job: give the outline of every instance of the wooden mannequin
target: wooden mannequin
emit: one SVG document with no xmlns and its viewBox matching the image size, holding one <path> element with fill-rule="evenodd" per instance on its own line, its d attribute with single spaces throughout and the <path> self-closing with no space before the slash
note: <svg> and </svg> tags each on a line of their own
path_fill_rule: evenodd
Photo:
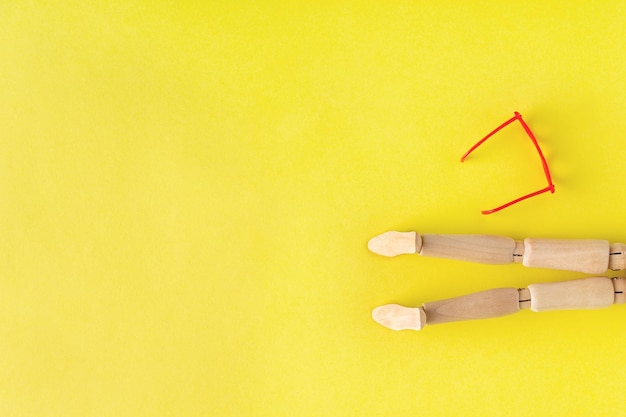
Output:
<svg viewBox="0 0 626 417">
<path fill-rule="evenodd" d="M 484 235 L 440 235 L 428 234 L 420 235 L 415 232 L 400 232 L 390 231 L 369 240 L 368 247 L 372 252 L 386 256 L 417 253 L 421 255 L 491 264 L 521 263 L 525 266 L 567 270 L 597 274 L 612 270 L 626 269 L 626 245 L 619 243 L 614 244 L 601 240 L 564 240 L 527 238 L 523 242 L 504 237 Z M 427 324 L 435 324 L 456 321 L 498 317 L 514 313 L 523 308 L 538 312 L 556 310 L 605 308 L 613 304 L 626 304 L 626 281 L 621 278 L 610 278 L 597 276 L 578 280 L 530 285 L 523 289 L 499 288 L 444 300 L 426 303 L 421 307 L 412 308 L 393 304 L 381 306 L 373 310 L 372 316 L 379 324 L 394 330 L 412 329 L 420 330 Z"/>
</svg>

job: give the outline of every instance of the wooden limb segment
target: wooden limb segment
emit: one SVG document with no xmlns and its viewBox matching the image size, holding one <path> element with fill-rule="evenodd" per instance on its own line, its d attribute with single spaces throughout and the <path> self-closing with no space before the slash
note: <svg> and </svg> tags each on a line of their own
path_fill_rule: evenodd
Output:
<svg viewBox="0 0 626 417">
<path fill-rule="evenodd" d="M 603 273 L 608 269 L 609 263 L 609 242 L 605 240 L 596 240 L 586 239 L 574 240 L 542 239 L 528 238 L 524 240 L 525 249 L 523 259 L 523 265 L 527 267 L 533 267 L 574 271 L 594 274 Z"/>
<path fill-rule="evenodd" d="M 592 309 L 608 307 L 614 303 L 614 288 L 612 280 L 606 277 L 592 277 L 572 281 L 532 284 L 528 286 L 531 296 L 531 310 L 537 312 L 555 310 L 582 309 Z"/>
<path fill-rule="evenodd" d="M 513 255 L 515 247 L 515 242 L 512 238 L 487 235 L 453 235 L 425 234 L 421 237 L 423 242 L 420 255 L 424 256 L 460 260 L 488 264 L 508 264 L 513 262 Z"/>
<path fill-rule="evenodd" d="M 457 321 L 489 318 L 502 316 L 515 313 L 519 311 L 519 297 L 517 289 L 513 288 L 499 288 L 434 302 L 425 303 L 423 307 L 426 314 L 428 324 L 436 324 Z"/>
</svg>

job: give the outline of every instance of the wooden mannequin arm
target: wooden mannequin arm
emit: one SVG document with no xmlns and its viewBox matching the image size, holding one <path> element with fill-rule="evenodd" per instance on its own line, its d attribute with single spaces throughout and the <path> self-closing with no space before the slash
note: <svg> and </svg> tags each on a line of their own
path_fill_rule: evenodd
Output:
<svg viewBox="0 0 626 417">
<path fill-rule="evenodd" d="M 618 243 L 609 245 L 607 240 L 584 239 L 576 240 L 527 238 L 522 242 L 506 237 L 486 235 L 458 235 L 426 234 L 420 235 L 415 232 L 403 232 L 389 231 L 373 238 L 368 243 L 368 247 L 372 252 L 385 256 L 392 256 L 417 253 L 423 256 L 451 259 L 490 264 L 506 264 L 516 262 L 528 267 L 556 269 L 596 274 L 603 273 L 608 269 L 617 270 L 626 268 L 626 245 Z"/>
<path fill-rule="evenodd" d="M 380 324 L 393 330 L 420 330 L 427 324 L 435 324 L 456 321 L 491 318 L 512 314 L 526 307 L 537 312 L 555 310 L 582 309 L 593 309 L 607 307 L 614 303 L 621 304 L 626 301 L 624 294 L 626 284 L 623 278 L 592 277 L 583 279 L 552 283 L 532 284 L 526 289 L 503 288 L 484 291 L 444 300 L 426 303 L 421 307 L 414 308 L 391 304 L 378 307 L 372 311 L 372 318 Z"/>
</svg>

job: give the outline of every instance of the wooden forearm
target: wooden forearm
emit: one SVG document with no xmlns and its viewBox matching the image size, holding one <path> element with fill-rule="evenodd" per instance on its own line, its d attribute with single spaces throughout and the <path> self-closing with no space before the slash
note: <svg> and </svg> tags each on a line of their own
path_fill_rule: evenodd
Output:
<svg viewBox="0 0 626 417">
<path fill-rule="evenodd" d="M 519 293 L 517 289 L 513 288 L 498 288 L 444 300 L 425 303 L 422 308 L 424 309 L 428 324 L 436 324 L 457 321 L 489 318 L 498 317 L 518 312 L 520 310 L 519 303 Z"/>
<path fill-rule="evenodd" d="M 620 243 L 612 244 L 605 240 L 584 239 L 579 240 L 527 238 L 523 242 L 506 237 L 486 235 L 463 235 L 421 234 L 414 232 L 401 232 L 389 231 L 373 238 L 368 242 L 368 247 L 372 252 L 385 256 L 392 256 L 417 253 L 424 256 L 459 260 L 490 264 L 522 263 L 524 266 L 574 271 L 595 274 L 603 273 L 608 269 L 617 270 L 626 269 L 626 245 Z"/>
<path fill-rule="evenodd" d="M 426 303 L 421 307 L 411 308 L 393 304 L 385 305 L 374 309 L 372 316 L 378 323 L 393 330 L 420 330 L 427 324 L 436 324 L 456 321 L 492 318 L 512 314 L 527 308 L 537 312 L 555 310 L 592 309 L 608 307 L 612 304 L 623 304 L 626 300 L 624 293 L 626 286 L 625 280 L 621 278 L 593 277 L 578 280 L 550 283 L 532 284 L 523 289 L 507 288 L 493 289 L 444 300 Z"/>
</svg>

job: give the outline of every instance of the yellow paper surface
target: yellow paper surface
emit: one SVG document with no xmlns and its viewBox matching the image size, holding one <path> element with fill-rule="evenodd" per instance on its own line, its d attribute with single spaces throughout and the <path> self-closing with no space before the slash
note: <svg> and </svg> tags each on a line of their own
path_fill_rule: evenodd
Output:
<svg viewBox="0 0 626 417">
<path fill-rule="evenodd" d="M 388 230 L 416 230 L 422 233 L 486 233 L 513 237 L 596 238 L 625 242 L 622 164 L 626 157 L 625 2 L 589 2 L 395 1 L 250 2 L 132 1 L 4 1 L 0 6 L 0 415 L 5 417 L 92 416 L 284 416 L 617 415 L 626 368 L 624 357 L 626 308 L 618 305 L 604 310 L 537 313 L 526 311 L 505 318 L 431 326 L 419 332 L 392 332 L 370 318 L 372 308 L 392 302 L 411 306 L 491 288 L 579 278 L 584 274 L 524 268 L 520 265 L 491 266 L 409 256 L 388 259 L 369 253 L 367 239 Z M 479 213 L 547 185 L 536 153 L 517 125 L 497 135 L 462 164 L 458 160 L 471 145 L 514 114 L 518 110 L 536 134 L 552 170 L 557 193 L 544 194 L 487 217 Z"/>
</svg>

